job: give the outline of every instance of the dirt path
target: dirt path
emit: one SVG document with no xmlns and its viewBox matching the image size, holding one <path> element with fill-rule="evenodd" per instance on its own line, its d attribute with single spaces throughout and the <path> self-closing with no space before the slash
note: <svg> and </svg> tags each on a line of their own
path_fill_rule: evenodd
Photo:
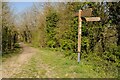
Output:
<svg viewBox="0 0 120 80">
<path fill-rule="evenodd" d="M 27 64 L 27 63 L 31 58 L 34 54 L 36 54 L 38 50 L 32 47 L 30 47 L 25 44 L 21 43 L 21 45 L 23 48 L 23 52 L 17 56 L 15 56 L 11 58 L 3 63 L 2 64 L 2 77 L 4 78 L 8 78 L 14 75 L 15 74 L 20 72 L 22 68 L 21 67 L 26 64 Z"/>
</svg>

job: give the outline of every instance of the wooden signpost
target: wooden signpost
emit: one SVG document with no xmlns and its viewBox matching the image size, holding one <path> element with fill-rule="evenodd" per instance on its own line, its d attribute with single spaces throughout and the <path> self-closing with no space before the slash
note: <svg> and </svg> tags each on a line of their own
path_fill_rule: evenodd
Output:
<svg viewBox="0 0 120 80">
<path fill-rule="evenodd" d="M 90 8 L 83 10 L 79 10 L 79 13 L 75 14 L 76 17 L 77 15 L 79 19 L 77 20 L 79 20 L 78 31 L 78 64 L 80 62 L 80 58 L 81 46 L 81 37 L 82 29 L 81 31 L 82 23 L 82 16 L 85 20 L 86 21 L 100 21 L 100 17 L 89 17 L 92 16 L 92 8 Z"/>
</svg>

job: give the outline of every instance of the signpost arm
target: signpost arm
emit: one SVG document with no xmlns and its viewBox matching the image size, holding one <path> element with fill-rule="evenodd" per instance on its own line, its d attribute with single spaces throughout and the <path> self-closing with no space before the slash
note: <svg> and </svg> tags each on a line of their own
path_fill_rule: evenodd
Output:
<svg viewBox="0 0 120 80">
<path fill-rule="evenodd" d="M 81 29 L 82 25 L 82 21 L 81 16 L 82 10 L 79 10 L 78 21 L 79 19 L 78 32 L 78 64 L 80 62 L 80 58 L 81 46 L 81 36 L 82 30 Z"/>
</svg>

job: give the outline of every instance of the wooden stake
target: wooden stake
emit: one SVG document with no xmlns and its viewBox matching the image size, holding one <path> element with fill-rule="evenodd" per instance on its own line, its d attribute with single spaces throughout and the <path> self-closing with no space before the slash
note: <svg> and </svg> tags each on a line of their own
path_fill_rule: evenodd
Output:
<svg viewBox="0 0 120 80">
<path fill-rule="evenodd" d="M 78 64 L 80 62 L 80 58 L 81 46 L 81 37 L 82 29 L 81 31 L 82 23 L 81 14 L 82 10 L 79 10 L 79 17 L 78 15 L 79 19 L 78 32 Z"/>
</svg>

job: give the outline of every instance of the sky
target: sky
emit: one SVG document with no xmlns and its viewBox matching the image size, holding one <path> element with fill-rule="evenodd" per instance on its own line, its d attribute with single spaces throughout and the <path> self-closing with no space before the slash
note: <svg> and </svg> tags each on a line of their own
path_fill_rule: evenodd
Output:
<svg viewBox="0 0 120 80">
<path fill-rule="evenodd" d="M 33 2 L 10 2 L 10 4 L 9 4 L 12 10 L 13 10 L 13 14 L 15 15 L 16 19 L 16 23 L 20 24 L 19 23 L 19 19 L 20 20 L 23 18 L 20 16 L 27 8 L 28 10 L 30 6 L 31 7 L 33 4 Z M 18 16 L 18 14 L 19 14 L 19 15 Z"/>
<path fill-rule="evenodd" d="M 27 8 L 31 7 L 33 4 L 33 2 L 11 2 L 11 6 L 14 10 L 15 9 L 16 12 L 18 13 L 23 11 Z"/>
</svg>

